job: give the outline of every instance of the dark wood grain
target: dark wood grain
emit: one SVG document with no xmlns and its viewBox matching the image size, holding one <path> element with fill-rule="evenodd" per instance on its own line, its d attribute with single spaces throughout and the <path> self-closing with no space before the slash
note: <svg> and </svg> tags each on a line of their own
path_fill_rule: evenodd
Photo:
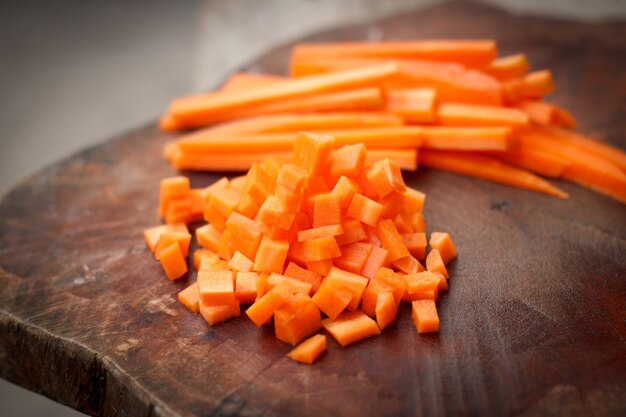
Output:
<svg viewBox="0 0 626 417">
<path fill-rule="evenodd" d="M 0 203 L 0 376 L 90 414 L 127 416 L 290 415 L 318 416 L 530 415 L 626 415 L 626 206 L 570 184 L 557 183 L 573 196 L 567 201 L 429 170 L 407 176 L 409 184 L 427 192 L 426 216 L 429 230 L 450 230 L 461 253 L 451 266 L 450 292 L 438 301 L 443 326 L 439 335 L 417 336 L 406 307 L 400 310 L 399 320 L 381 335 L 344 350 L 331 340 L 328 353 L 313 367 L 299 365 L 285 358 L 289 347 L 242 318 L 212 328 L 176 303 L 176 293 L 195 278 L 191 275 L 171 284 L 143 244 L 141 230 L 155 224 L 158 180 L 174 173 L 161 157 L 161 147 L 168 136 L 151 125 L 60 162 L 19 185 Z M 361 39 L 379 35 L 386 39 L 446 37 L 488 37 L 497 39 L 503 53 L 525 51 L 535 66 L 553 69 L 559 89 L 553 100 L 574 111 L 584 131 L 626 148 L 626 23 L 588 24 L 515 16 L 475 3 L 453 3 L 368 24 L 324 33 L 309 39 L 322 40 Z M 252 69 L 280 73 L 285 71 L 287 45 L 268 54 L 251 65 Z M 192 174 L 194 187 L 214 182 L 218 175 Z"/>
</svg>

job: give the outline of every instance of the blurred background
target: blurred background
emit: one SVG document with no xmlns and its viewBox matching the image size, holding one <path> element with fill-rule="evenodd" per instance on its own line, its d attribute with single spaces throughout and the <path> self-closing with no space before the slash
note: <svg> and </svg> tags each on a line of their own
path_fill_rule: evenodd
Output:
<svg viewBox="0 0 626 417">
<path fill-rule="evenodd" d="M 4 194 L 20 181 L 52 163 L 131 129 L 154 121 L 173 97 L 214 87 L 229 73 L 246 64 L 267 50 L 298 37 L 337 26 L 363 22 L 438 3 L 434 0 L 190 0 L 177 2 L 163 0 L 141 1 L 19 1 L 3 0 L 0 5 L 0 196 Z M 589 21 L 607 19 L 626 19 L 626 0 L 491 0 L 487 1 L 511 12 Z M 76 416 L 81 414 L 0 379 L 0 416 Z"/>
</svg>

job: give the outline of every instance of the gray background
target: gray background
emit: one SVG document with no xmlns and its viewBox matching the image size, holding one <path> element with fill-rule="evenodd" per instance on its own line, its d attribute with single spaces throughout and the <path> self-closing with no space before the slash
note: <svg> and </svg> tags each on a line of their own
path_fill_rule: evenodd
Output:
<svg viewBox="0 0 626 417">
<path fill-rule="evenodd" d="M 269 49 L 297 37 L 336 26 L 367 21 L 440 2 L 435 0 L 253 0 L 126 1 L 112 0 L 99 2 L 62 0 L 53 2 L 39 1 L 2 1 L 0 7 L 0 196 L 5 193 L 18 182 L 46 166 L 77 151 L 154 120 L 172 97 L 209 88 L 233 71 Z M 496 4 L 514 13 L 553 16 L 581 20 L 626 19 L 626 0 L 492 0 L 487 3 Z M 0 416 L 72 416 L 81 414 L 0 380 Z"/>
</svg>

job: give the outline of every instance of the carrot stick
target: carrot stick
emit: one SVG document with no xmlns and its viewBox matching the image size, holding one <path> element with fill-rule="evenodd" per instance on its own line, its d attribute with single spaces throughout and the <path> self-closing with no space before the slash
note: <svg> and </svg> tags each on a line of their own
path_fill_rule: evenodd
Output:
<svg viewBox="0 0 626 417">
<path fill-rule="evenodd" d="M 560 126 L 568 128 L 574 128 L 576 125 L 576 120 L 569 112 L 555 105 L 538 100 L 522 100 L 516 104 L 519 109 L 526 113 L 531 121 L 539 124 Z"/>
<path fill-rule="evenodd" d="M 197 96 L 174 100 L 170 106 L 170 113 L 177 119 L 183 122 L 197 119 L 208 120 L 223 120 L 223 113 L 263 103 L 268 103 L 289 98 L 306 96 L 326 92 L 346 90 L 375 85 L 397 73 L 398 69 L 397 65 L 389 64 L 384 64 L 365 68 L 361 68 L 299 79 L 291 79 L 277 84 L 247 89 L 243 91 L 236 91 L 229 94 L 218 94 Z"/>
<path fill-rule="evenodd" d="M 529 66 L 526 55 L 522 53 L 507 56 L 494 59 L 490 64 L 483 69 L 483 71 L 499 80 L 506 80 L 523 76 L 528 72 Z"/>
<path fill-rule="evenodd" d="M 424 150 L 419 153 L 419 162 L 428 167 L 447 171 L 459 174 L 487 180 L 543 193 L 561 198 L 569 198 L 568 194 L 555 187 L 546 181 L 526 171 L 512 167 L 494 158 L 482 155 L 470 154 L 459 152 Z"/>
<path fill-rule="evenodd" d="M 498 158 L 507 163 L 547 177 L 557 178 L 561 177 L 564 171 L 570 164 L 568 160 L 559 156 L 540 150 L 526 147 L 519 145 L 508 151 L 500 152 L 492 152 L 487 155 Z"/>
<path fill-rule="evenodd" d="M 435 111 L 436 91 L 432 89 L 405 89 L 401 90 L 388 90 L 386 93 L 386 106 L 385 110 L 390 113 L 396 114 L 403 118 L 406 122 L 419 124 L 420 123 L 431 123 L 435 121 Z"/>
<path fill-rule="evenodd" d="M 493 106 L 488 106 L 472 105 L 452 103 L 442 103 L 437 110 L 437 119 L 440 125 L 459 126 L 509 126 L 519 129 L 523 129 L 527 127 L 529 122 L 528 117 L 524 112 L 516 109 Z"/>
<path fill-rule="evenodd" d="M 244 72 L 240 72 L 231 75 L 224 84 L 219 91 L 222 92 L 226 92 L 241 91 L 250 88 L 255 88 L 261 86 L 265 86 L 284 82 L 288 78 L 280 76 L 268 74 L 248 73 Z"/>
<path fill-rule="evenodd" d="M 496 57 L 497 51 L 495 42 L 491 40 L 434 40 L 422 41 L 368 42 L 354 42 L 323 44 L 300 44 L 292 50 L 291 62 L 296 64 L 299 60 L 313 57 L 336 58 L 352 58 L 356 57 L 382 59 L 394 58 L 430 60 L 435 61 L 456 62 L 469 66 L 480 67 L 488 64 Z"/>
</svg>

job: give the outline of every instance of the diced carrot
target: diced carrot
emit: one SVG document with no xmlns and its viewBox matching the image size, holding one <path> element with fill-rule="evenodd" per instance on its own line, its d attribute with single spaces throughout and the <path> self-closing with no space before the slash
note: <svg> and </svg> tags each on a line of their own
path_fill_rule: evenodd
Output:
<svg viewBox="0 0 626 417">
<path fill-rule="evenodd" d="M 221 237 L 220 243 L 218 245 L 217 252 L 220 257 L 221 258 L 227 261 L 231 259 L 237 249 L 234 241 L 235 237 L 232 230 L 225 230 Z"/>
<path fill-rule="evenodd" d="M 267 198 L 260 208 L 258 214 L 258 220 L 268 224 L 273 225 L 281 229 L 286 230 L 290 229 L 295 219 L 295 213 L 289 213 L 281 211 L 281 208 L 275 196 L 272 195 Z"/>
<path fill-rule="evenodd" d="M 440 255 L 444 264 L 446 264 L 456 257 L 457 253 L 454 245 L 449 234 L 448 233 L 434 232 L 430 235 L 429 245 L 434 249 L 438 249 Z"/>
<path fill-rule="evenodd" d="M 164 217 L 167 211 L 167 207 L 169 200 L 180 198 L 184 198 L 188 196 L 191 190 L 190 185 L 189 178 L 181 176 L 175 176 L 177 177 L 172 177 L 161 180 L 159 198 L 159 213 L 160 217 Z"/>
<path fill-rule="evenodd" d="M 275 311 L 293 294 L 292 287 L 287 285 L 279 285 L 267 292 L 261 297 L 256 300 L 246 311 L 246 313 L 256 326 L 261 326 L 267 322 L 273 316 Z"/>
<path fill-rule="evenodd" d="M 411 222 L 412 220 L 413 232 L 424 233 L 426 229 L 426 224 L 425 226 L 424 218 L 422 213 L 415 213 L 412 217 Z"/>
<path fill-rule="evenodd" d="M 318 290 L 313 297 L 313 300 L 320 310 L 326 314 L 329 317 L 333 318 L 338 316 L 350 303 L 353 297 L 353 291 L 340 282 L 335 280 L 328 280 L 326 277 L 322 282 Z"/>
<path fill-rule="evenodd" d="M 188 270 L 186 261 L 179 244 L 175 242 L 161 251 L 159 261 L 167 276 L 171 280 L 177 279 L 183 276 Z"/>
<path fill-rule="evenodd" d="M 256 201 L 250 194 L 246 192 L 242 192 L 240 201 L 238 206 L 237 211 L 246 217 L 253 218 L 258 212 L 260 205 Z"/>
<path fill-rule="evenodd" d="M 257 282 L 259 278 L 259 274 L 255 272 L 237 272 L 235 282 L 235 297 L 239 303 L 244 304 L 249 304 L 253 303 L 256 299 L 257 295 Z"/>
<path fill-rule="evenodd" d="M 307 185 L 309 177 L 308 171 L 293 164 L 284 164 L 280 169 L 279 174 L 277 178 L 277 184 L 281 185 L 294 192 L 298 192 L 302 191 L 307 188 Z"/>
<path fill-rule="evenodd" d="M 396 306 L 400 303 L 405 292 L 405 283 L 399 274 L 388 268 L 383 267 L 379 269 L 375 275 L 370 281 L 367 288 L 369 295 L 368 293 L 369 302 L 366 303 L 366 294 L 364 291 L 363 300 L 363 309 L 368 315 L 373 316 L 375 315 L 376 295 L 381 292 L 392 292 Z"/>
<path fill-rule="evenodd" d="M 221 218 L 226 219 L 237 209 L 240 201 L 241 192 L 231 187 L 227 187 L 211 193 L 205 213 L 205 217 L 207 221 L 211 222 L 211 218 L 207 218 L 207 211 L 209 207 L 220 215 Z"/>
<path fill-rule="evenodd" d="M 337 181 L 332 191 L 332 193 L 339 197 L 341 209 L 348 207 L 355 193 L 362 191 L 360 187 L 351 179 L 345 176 L 341 176 Z"/>
<path fill-rule="evenodd" d="M 376 315 L 376 321 L 378 326 L 381 331 L 383 330 L 396 319 L 397 312 L 398 308 L 394 300 L 393 294 L 390 292 L 383 292 L 379 294 L 378 293 L 375 311 Z"/>
<path fill-rule="evenodd" d="M 568 194 L 557 188 L 546 181 L 530 173 L 507 165 L 496 159 L 480 155 L 476 155 L 459 152 L 424 150 L 419 153 L 420 163 L 429 167 L 475 177 L 535 191 L 540 192 L 560 198 L 569 198 Z"/>
<path fill-rule="evenodd" d="M 360 221 L 352 219 L 343 219 L 341 225 L 344 232 L 343 234 L 336 236 L 336 241 L 339 246 L 343 246 L 366 239 L 367 235 Z"/>
<path fill-rule="evenodd" d="M 309 270 L 322 276 L 327 276 L 333 266 L 333 262 L 332 259 L 325 259 L 325 260 L 305 262 L 306 268 Z"/>
<path fill-rule="evenodd" d="M 262 240 L 256 253 L 253 270 L 257 272 L 273 272 L 282 273 L 288 250 L 289 250 L 289 242 L 271 239 L 267 236 L 263 236 Z"/>
<path fill-rule="evenodd" d="M 186 222 L 189 220 L 191 211 L 191 203 L 192 203 L 190 195 L 180 198 L 173 198 L 167 201 L 167 206 L 165 215 L 164 219 L 167 224 L 174 224 L 182 222 Z"/>
<path fill-rule="evenodd" d="M 349 289 L 350 289 L 353 295 L 351 300 L 347 308 L 352 311 L 357 310 L 361 300 L 362 294 L 367 285 L 369 280 L 366 277 L 340 269 L 336 267 L 332 267 L 327 276 L 323 282 L 329 281 L 332 282 L 337 282 Z"/>
<path fill-rule="evenodd" d="M 363 169 L 366 158 L 367 150 L 364 144 L 346 145 L 336 150 L 331 167 L 330 174 L 335 177 L 346 176 L 351 177 L 356 175 Z"/>
<path fill-rule="evenodd" d="M 405 301 L 412 301 L 426 299 L 431 299 L 436 300 L 438 296 L 438 289 L 440 282 L 440 278 L 429 271 L 419 272 L 419 273 L 404 275 L 403 278 L 405 283 L 406 289 L 403 299 Z"/>
<path fill-rule="evenodd" d="M 335 236 L 344 234 L 344 230 L 341 224 L 332 224 L 334 225 L 323 226 L 299 231 L 297 235 L 298 239 L 300 242 L 313 239 L 330 236 Z"/>
<path fill-rule="evenodd" d="M 442 274 L 445 278 L 449 278 L 448 273 L 440 253 L 438 249 L 434 248 L 428 253 L 426 260 L 426 269 L 431 272 L 438 272 Z"/>
<path fill-rule="evenodd" d="M 284 272 L 284 275 L 301 281 L 307 283 L 311 284 L 311 292 L 314 294 L 319 288 L 321 284 L 322 280 L 322 276 L 315 272 L 308 269 L 305 269 L 290 261 L 287 267 Z"/>
<path fill-rule="evenodd" d="M 231 304 L 225 305 L 207 305 L 200 301 L 199 306 L 199 311 L 201 315 L 207 322 L 211 326 L 212 326 L 225 321 L 231 318 L 238 317 L 240 314 L 240 307 L 239 302 L 235 302 Z"/>
<path fill-rule="evenodd" d="M 360 311 L 345 312 L 335 318 L 329 318 L 322 320 L 322 325 L 335 339 L 342 346 L 346 346 L 362 339 L 380 334 L 380 331 L 375 321 Z"/>
<path fill-rule="evenodd" d="M 318 331 L 322 327 L 320 311 L 314 302 L 306 295 L 298 292 L 289 298 L 275 311 L 274 316 L 275 334 L 278 339 L 295 346 L 303 340 Z"/>
<path fill-rule="evenodd" d="M 161 235 L 154 251 L 157 260 L 161 257 L 161 252 L 172 244 L 177 243 L 180 247 L 184 258 L 188 257 L 189 248 L 191 240 L 191 235 L 187 232 L 166 232 Z"/>
<path fill-rule="evenodd" d="M 355 193 L 347 210 L 346 215 L 351 218 L 371 226 L 375 226 L 377 223 L 382 211 L 382 205 L 379 203 L 370 199 L 359 193 Z"/>
<path fill-rule="evenodd" d="M 381 248 L 382 244 L 380 240 L 376 234 L 376 228 L 368 225 L 362 225 L 362 227 L 365 233 L 365 237 L 362 240 L 366 241 L 372 244 L 373 246 Z"/>
<path fill-rule="evenodd" d="M 374 247 L 371 244 L 362 242 L 355 242 L 341 247 L 341 256 L 333 260 L 334 265 L 341 269 L 357 274 L 360 274 Z"/>
<path fill-rule="evenodd" d="M 209 258 L 214 261 L 220 260 L 218 254 L 211 250 L 202 248 L 201 249 L 197 249 L 194 253 L 193 257 L 194 259 L 194 266 L 196 270 L 199 270 L 202 258 Z"/>
<path fill-rule="evenodd" d="M 522 53 L 518 54 L 501 57 L 495 59 L 487 66 L 483 70 L 490 75 L 499 80 L 508 80 L 513 78 L 522 77 L 529 71 L 529 64 L 526 55 Z"/>
<path fill-rule="evenodd" d="M 188 233 L 187 227 L 183 222 L 178 224 L 169 224 L 161 225 L 144 230 L 144 239 L 150 250 L 150 251 L 154 253 L 158 242 L 162 234 L 167 233 Z"/>
<path fill-rule="evenodd" d="M 413 232 L 412 217 L 407 211 L 402 211 L 404 212 L 400 213 L 392 220 L 397 229 L 399 233 L 404 234 Z"/>
<path fill-rule="evenodd" d="M 311 365 L 326 349 L 326 336 L 320 334 L 316 334 L 301 343 L 295 348 L 287 354 L 288 357 L 296 361 Z"/>
<path fill-rule="evenodd" d="M 202 257 L 199 264 L 198 271 L 231 271 L 230 267 L 227 264 L 224 260 L 217 258 L 217 259 L 210 257 Z"/>
<path fill-rule="evenodd" d="M 245 89 L 251 88 L 279 83 L 286 80 L 286 78 L 274 75 L 241 72 L 232 74 L 224 84 L 219 91 L 222 92 L 229 92 L 247 90 Z"/>
<path fill-rule="evenodd" d="M 324 194 L 320 194 L 313 197 L 314 206 L 313 211 L 313 227 L 318 228 L 324 226 L 339 225 L 341 220 L 341 210 L 339 197 L 333 193 L 326 193 Z"/>
<path fill-rule="evenodd" d="M 436 90 L 427 88 L 419 88 L 417 89 L 394 89 L 386 91 L 386 111 L 397 115 L 403 118 L 406 122 L 419 124 L 426 123 L 431 123 L 435 121 Z"/>
<path fill-rule="evenodd" d="M 257 300 L 261 298 L 267 291 L 267 281 L 269 277 L 269 273 L 263 272 L 259 274 L 259 278 L 257 279 L 256 286 L 256 291 L 257 293 L 256 298 Z"/>
<path fill-rule="evenodd" d="M 233 272 L 231 271 L 213 271 L 199 270 L 197 280 L 199 293 L 203 303 L 208 306 L 211 305 L 231 305 L 235 303 L 234 281 Z"/>
<path fill-rule="evenodd" d="M 266 172 L 267 172 L 273 184 L 276 184 L 277 179 L 279 172 L 281 164 L 273 157 L 269 157 L 264 160 L 260 163 L 260 167 Z"/>
<path fill-rule="evenodd" d="M 317 176 L 327 160 L 335 144 L 335 140 L 333 137 L 310 133 L 302 132 L 297 135 L 293 150 L 293 163 L 297 166 L 308 171 L 310 177 Z"/>
<path fill-rule="evenodd" d="M 434 300 L 417 300 L 412 302 L 412 318 L 418 333 L 430 333 L 439 331 L 440 323 Z"/>
<path fill-rule="evenodd" d="M 206 203 L 209 199 L 211 194 L 216 191 L 220 189 L 222 189 L 228 186 L 229 186 L 230 182 L 228 178 L 224 177 L 222 177 L 217 181 L 206 187 L 201 191 L 201 193 Z"/>
<path fill-rule="evenodd" d="M 404 193 L 406 190 L 406 186 L 402 178 L 401 170 L 397 163 L 396 163 L 388 158 L 377 162 L 368 170 L 367 177 L 379 197 L 383 198 L 392 192 Z"/>
<path fill-rule="evenodd" d="M 410 255 L 409 256 L 395 260 L 392 263 L 393 266 L 402 272 L 406 274 L 413 274 L 424 271 L 424 267 L 414 256 Z"/>
<path fill-rule="evenodd" d="M 312 292 L 312 284 L 308 282 L 303 281 L 277 273 L 271 273 L 268 278 L 266 282 L 266 290 L 270 290 L 281 284 L 288 285 L 292 287 L 293 292 L 300 293 L 308 295 Z"/>
<path fill-rule="evenodd" d="M 283 185 L 277 184 L 274 197 L 279 210 L 284 213 L 295 213 L 299 212 L 303 201 L 303 192 L 296 192 L 292 191 Z"/>
<path fill-rule="evenodd" d="M 443 125 L 456 126 L 509 126 L 517 128 L 523 128 L 529 125 L 528 116 L 523 112 L 517 109 L 491 106 L 484 106 L 450 103 L 442 103 L 437 110 L 437 118 L 439 123 Z"/>
<path fill-rule="evenodd" d="M 249 194 L 259 206 L 264 202 L 267 197 L 273 194 L 275 187 L 275 183 L 270 175 L 258 164 L 253 164 L 247 175 L 247 181 L 244 192 Z"/>
<path fill-rule="evenodd" d="M 371 251 L 360 273 L 364 276 L 368 278 L 373 278 L 380 268 L 387 266 L 389 257 L 389 252 L 385 249 L 372 245 Z"/>
<path fill-rule="evenodd" d="M 410 254 L 406 247 L 402 238 L 398 232 L 396 227 L 392 221 L 388 219 L 379 222 L 376 226 L 376 234 L 382 243 L 382 247 L 386 249 L 389 253 L 389 258 L 391 262 L 395 261 L 402 258 L 408 257 Z"/>
<path fill-rule="evenodd" d="M 341 250 L 337 244 L 336 239 L 332 236 L 327 236 L 319 238 L 307 240 L 300 242 L 293 242 L 290 248 L 290 253 L 301 252 L 301 262 L 312 262 L 335 258 L 341 255 Z"/>
<path fill-rule="evenodd" d="M 230 268 L 236 272 L 251 272 L 254 263 L 239 251 L 235 251 L 233 257 L 229 260 L 228 264 Z"/>
<path fill-rule="evenodd" d="M 438 286 L 438 290 L 439 292 L 443 291 L 447 291 L 449 288 L 447 280 L 444 275 L 439 272 L 434 272 L 432 273 L 440 279 L 440 281 Z"/>
<path fill-rule="evenodd" d="M 405 211 L 405 193 L 401 193 L 396 191 L 393 191 L 383 198 L 377 201 L 382 204 L 383 208 L 381 212 L 380 219 L 392 219 L 399 215 L 401 212 Z"/>
<path fill-rule="evenodd" d="M 419 260 L 424 258 L 426 254 L 426 249 L 427 243 L 425 233 L 403 233 L 401 236 L 410 254 Z M 432 245 L 432 238 L 434 232 L 431 236 L 431 247 Z"/>
<path fill-rule="evenodd" d="M 178 293 L 178 298 L 179 302 L 185 306 L 186 308 L 195 313 L 199 313 L 199 303 L 200 297 L 199 295 L 197 283 L 194 283 L 187 287 L 183 290 Z"/>
</svg>

